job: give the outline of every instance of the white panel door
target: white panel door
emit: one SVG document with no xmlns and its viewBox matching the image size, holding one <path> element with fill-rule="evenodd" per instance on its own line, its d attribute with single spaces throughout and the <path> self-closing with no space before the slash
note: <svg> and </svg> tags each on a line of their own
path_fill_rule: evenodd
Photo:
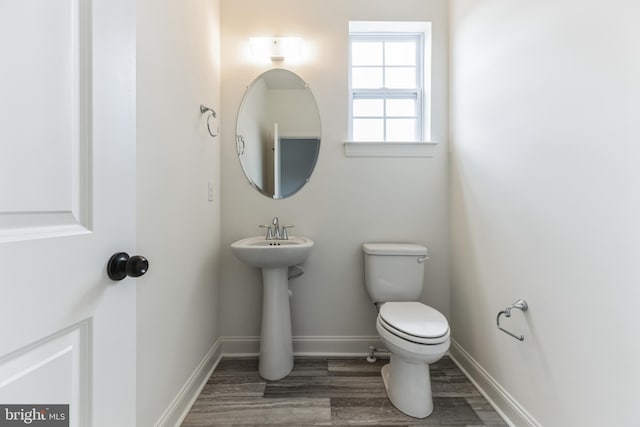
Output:
<svg viewBox="0 0 640 427">
<path fill-rule="evenodd" d="M 42 410 L 42 416 L 51 415 L 55 405 L 68 405 L 70 426 L 135 426 L 135 280 L 130 278 L 115 283 L 106 276 L 106 264 L 113 252 L 135 253 L 135 2 L 126 0 L 0 0 L 0 404 L 50 405 L 51 410 Z M 0 424 L 5 413 L 0 409 Z"/>
</svg>

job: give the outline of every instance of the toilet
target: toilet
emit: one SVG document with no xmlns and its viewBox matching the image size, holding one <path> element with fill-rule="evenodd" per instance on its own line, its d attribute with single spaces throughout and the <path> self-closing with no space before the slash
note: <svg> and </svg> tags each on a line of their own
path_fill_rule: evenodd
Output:
<svg viewBox="0 0 640 427">
<path fill-rule="evenodd" d="M 422 294 L 425 261 L 427 260 L 427 248 L 421 245 L 409 243 L 365 243 L 362 247 L 364 252 L 365 282 L 367 292 L 379 310 L 376 322 L 376 328 L 385 346 L 391 355 L 389 364 L 384 366 L 381 373 L 388 397 L 392 404 L 402 412 L 416 418 L 424 418 L 431 414 L 433 410 L 429 365 L 441 359 L 449 349 L 450 341 L 449 325 L 446 318 L 437 310 L 418 301 Z"/>
</svg>

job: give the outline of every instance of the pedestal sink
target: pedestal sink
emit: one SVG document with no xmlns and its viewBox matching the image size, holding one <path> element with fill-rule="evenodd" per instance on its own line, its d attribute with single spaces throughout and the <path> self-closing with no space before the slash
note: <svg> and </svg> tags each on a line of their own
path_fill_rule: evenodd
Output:
<svg viewBox="0 0 640 427">
<path fill-rule="evenodd" d="M 312 240 L 307 238 L 290 236 L 287 240 L 266 240 L 264 236 L 244 238 L 231 244 L 232 251 L 236 257 L 250 266 L 262 268 L 263 288 L 263 304 L 259 372 L 262 377 L 269 380 L 281 379 L 289 374 L 293 367 L 293 356 L 288 284 L 288 267 L 303 263 L 307 258 L 314 244 Z"/>
</svg>

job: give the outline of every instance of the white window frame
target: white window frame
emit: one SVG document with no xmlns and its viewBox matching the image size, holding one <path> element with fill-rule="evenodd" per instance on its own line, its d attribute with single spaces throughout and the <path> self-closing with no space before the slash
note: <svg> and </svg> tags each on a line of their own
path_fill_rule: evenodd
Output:
<svg viewBox="0 0 640 427">
<path fill-rule="evenodd" d="M 381 99 L 385 101 L 389 99 L 416 99 L 415 117 L 416 121 L 416 128 L 413 142 L 423 141 L 423 110 L 422 106 L 424 102 L 424 61 L 423 57 L 424 47 L 424 33 L 372 33 L 351 33 L 349 39 L 349 139 L 353 141 L 353 122 L 356 118 L 353 113 L 353 102 L 357 99 Z M 411 41 L 416 43 L 416 63 L 415 68 L 416 76 L 416 87 L 403 89 L 392 89 L 384 87 L 375 89 L 371 88 L 362 89 L 353 88 L 351 79 L 354 68 L 351 62 L 352 57 L 351 52 L 352 42 L 369 41 L 382 42 L 384 47 L 384 42 Z M 408 142 L 389 140 L 387 136 L 387 119 L 394 118 L 386 113 L 386 102 L 383 102 L 383 114 L 379 118 L 383 120 L 383 130 L 384 140 L 379 142 Z M 383 64 L 373 66 L 354 66 L 358 68 L 382 68 L 384 82 L 386 70 L 399 66 L 388 65 L 384 63 L 385 54 L 383 49 Z"/>
<path fill-rule="evenodd" d="M 348 65 L 349 104 L 348 109 L 348 140 L 344 145 L 346 156 L 387 157 L 432 157 L 437 143 L 433 142 L 428 142 L 430 138 L 431 94 L 431 22 L 393 22 L 351 21 L 349 25 L 349 35 L 348 48 L 349 52 Z M 351 61 L 351 46 L 353 40 L 394 41 L 403 39 L 418 40 L 420 46 L 417 50 L 416 73 L 417 89 L 352 89 L 351 77 L 353 68 Z M 415 141 L 379 141 L 373 142 L 361 141 L 353 142 L 353 100 L 360 98 L 391 99 L 405 98 L 409 96 L 416 96 L 416 136 Z M 393 66 L 383 65 L 383 69 Z M 388 118 L 385 113 L 383 119 Z"/>
</svg>

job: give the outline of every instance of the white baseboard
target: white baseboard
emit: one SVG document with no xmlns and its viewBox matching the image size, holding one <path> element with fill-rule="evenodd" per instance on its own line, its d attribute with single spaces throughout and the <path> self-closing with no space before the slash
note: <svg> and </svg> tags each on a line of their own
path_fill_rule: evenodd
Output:
<svg viewBox="0 0 640 427">
<path fill-rule="evenodd" d="M 293 345 L 294 355 L 299 356 L 338 357 L 367 357 L 370 345 L 378 348 L 383 346 L 379 336 L 293 336 Z"/>
<path fill-rule="evenodd" d="M 541 424 L 537 422 L 533 416 L 527 412 L 523 406 L 518 402 L 467 352 L 452 338 L 449 353 L 450 357 L 477 388 L 480 392 L 508 424 L 513 427 L 519 426 L 528 427 L 541 427 Z"/>
<path fill-rule="evenodd" d="M 363 357 L 367 355 L 369 350 L 369 346 L 381 347 L 382 343 L 378 336 L 293 336 L 293 347 L 294 355 L 299 356 L 334 357 Z M 256 336 L 248 337 L 244 336 L 240 337 L 227 336 L 222 338 L 222 353 L 227 357 L 254 357 L 259 354 L 260 342 L 260 337 Z"/>
<path fill-rule="evenodd" d="M 225 336 L 221 337 L 222 347 L 222 354 L 226 357 L 257 357 L 259 354 L 260 340 L 260 336 Z"/>
<path fill-rule="evenodd" d="M 179 426 L 185 418 L 207 381 L 218 364 L 222 357 L 222 340 L 220 337 L 212 346 L 200 363 L 186 382 L 168 407 L 154 425 L 156 427 L 160 427 Z"/>
</svg>

